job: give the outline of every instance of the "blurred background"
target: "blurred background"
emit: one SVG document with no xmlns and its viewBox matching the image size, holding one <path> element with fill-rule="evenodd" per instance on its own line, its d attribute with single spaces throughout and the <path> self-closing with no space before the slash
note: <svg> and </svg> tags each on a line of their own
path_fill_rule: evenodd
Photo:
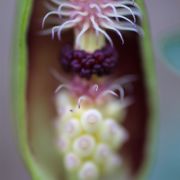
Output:
<svg viewBox="0 0 180 180">
<path fill-rule="evenodd" d="M 151 175 L 147 180 L 180 180 L 180 0 L 146 0 L 150 23 L 154 51 L 157 76 L 158 81 L 159 109 L 159 118 L 160 122 L 158 126 L 157 141 L 158 141 L 157 152 L 154 165 L 151 171 Z M 11 51 L 10 51 L 12 40 L 13 26 L 15 19 L 15 10 L 16 0 L 0 0 L 0 180 L 30 180 L 30 178 L 24 167 L 16 146 L 15 136 L 12 119 L 9 109 L 11 103 L 9 95 L 10 91 L 10 74 L 9 70 L 11 59 Z"/>
</svg>

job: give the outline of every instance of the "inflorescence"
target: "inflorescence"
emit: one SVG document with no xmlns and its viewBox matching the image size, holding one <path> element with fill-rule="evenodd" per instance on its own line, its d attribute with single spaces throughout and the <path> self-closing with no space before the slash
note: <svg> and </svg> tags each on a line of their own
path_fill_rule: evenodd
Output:
<svg viewBox="0 0 180 180">
<path fill-rule="evenodd" d="M 50 11 L 45 15 L 43 19 L 42 26 L 44 27 L 47 20 L 54 22 L 56 25 L 49 29 L 44 31 L 45 34 L 51 33 L 53 39 L 56 33 L 58 38 L 61 41 L 62 31 L 69 29 L 73 29 L 75 37 L 74 48 L 72 49 L 66 48 L 65 52 L 62 55 L 61 63 L 66 70 L 71 71 L 79 75 L 84 78 L 90 79 L 92 75 L 102 76 L 110 74 L 117 65 L 117 54 L 114 47 L 113 41 L 111 37 L 108 32 L 111 31 L 115 32 L 119 37 L 124 45 L 123 31 L 132 31 L 142 35 L 142 30 L 140 26 L 137 25 L 137 18 L 140 19 L 141 15 L 138 5 L 132 0 L 70 0 L 66 2 L 58 0 L 51 0 L 51 4 L 47 5 Z M 106 45 L 105 39 L 107 40 L 109 45 Z"/>
<path fill-rule="evenodd" d="M 108 31 L 114 31 L 119 37 L 124 45 L 124 41 L 123 32 L 128 31 L 132 31 L 142 35 L 142 30 L 137 22 L 137 18 L 141 19 L 141 14 L 138 5 L 132 0 L 72 0 L 66 1 L 52 0 L 48 7 L 49 11 L 43 18 L 42 26 L 44 27 L 47 20 L 54 23 L 53 27 L 44 31 L 43 34 L 51 34 L 53 39 L 57 33 L 57 38 L 61 41 L 62 31 L 72 28 L 75 36 L 74 47 L 68 46 L 61 50 L 60 63 L 66 72 L 72 72 L 73 76 L 70 81 L 62 82 L 55 91 L 56 95 L 56 104 L 58 117 L 56 122 L 57 142 L 57 147 L 64 161 L 64 166 L 68 173 L 69 179 L 92 180 L 109 176 L 119 169 L 122 165 L 123 159 L 118 153 L 121 147 L 128 139 L 129 133 L 121 124 L 124 119 L 126 112 L 126 107 L 132 103 L 130 99 L 125 98 L 125 93 L 122 85 L 130 81 L 134 81 L 134 77 L 130 76 L 123 79 L 118 80 L 113 83 L 106 80 L 100 81 L 96 78 L 89 79 L 93 76 L 101 77 L 113 73 L 119 62 L 118 61 L 120 58 L 114 47 L 113 40 Z M 64 79 L 61 75 L 58 79 Z"/>
<path fill-rule="evenodd" d="M 118 64 L 118 56 L 115 50 L 115 49 L 108 45 L 107 46 L 99 50 L 97 50 L 93 53 L 89 53 L 85 51 L 81 50 L 74 50 L 70 47 L 67 47 L 62 50 L 61 63 L 64 69 L 69 72 L 73 72 L 77 74 L 81 77 L 83 78 L 90 79 L 92 75 L 102 76 L 105 75 L 109 75 L 115 68 Z"/>
<path fill-rule="evenodd" d="M 89 90 L 85 90 L 87 94 L 79 97 L 71 96 L 70 89 L 76 91 L 76 87 L 72 86 L 61 86 L 57 92 L 56 103 L 59 116 L 56 121 L 55 126 L 57 130 L 57 147 L 63 158 L 65 167 L 68 173 L 67 177 L 82 180 L 94 180 L 108 176 L 111 179 L 115 173 L 121 169 L 123 162 L 123 158 L 118 153 L 122 145 L 127 141 L 129 136 L 127 131 L 121 124 L 124 119 L 126 111 L 126 107 L 132 103 L 129 100 L 125 99 L 123 89 L 120 84 L 115 84 L 109 85 L 109 88 L 101 87 L 96 84 L 92 86 L 89 84 Z M 118 88 L 119 86 L 119 92 L 117 95 L 114 90 Z M 127 81 L 132 80 L 132 77 L 126 79 Z M 122 97 L 119 99 L 119 93 Z"/>
<path fill-rule="evenodd" d="M 109 43 L 113 46 L 113 42 L 111 36 L 105 31 L 107 30 L 114 31 L 120 38 L 123 44 L 124 43 L 124 39 L 121 31 L 132 31 L 141 34 L 142 32 L 141 28 L 136 24 L 136 17 L 141 18 L 141 14 L 138 5 L 132 0 L 71 0 L 68 2 L 56 0 L 52 0 L 52 2 L 56 7 L 53 6 L 51 11 L 47 13 L 43 19 L 43 24 L 42 22 L 43 28 L 46 21 L 49 17 L 53 15 L 57 16 L 58 24 L 53 27 L 49 30 L 46 31 L 46 33 L 51 33 L 53 38 L 55 37 L 55 33 L 57 33 L 59 39 L 61 39 L 61 35 L 62 31 L 71 28 L 73 28 L 76 34 L 75 47 L 81 48 L 81 38 L 89 31 L 93 31 L 97 38 L 101 34 L 107 39 Z"/>
</svg>

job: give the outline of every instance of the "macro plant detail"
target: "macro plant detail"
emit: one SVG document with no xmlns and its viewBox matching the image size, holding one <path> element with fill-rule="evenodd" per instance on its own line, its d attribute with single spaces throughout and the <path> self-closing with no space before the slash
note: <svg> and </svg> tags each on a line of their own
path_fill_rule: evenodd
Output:
<svg viewBox="0 0 180 180">
<path fill-rule="evenodd" d="M 107 31 L 112 31 L 116 33 L 124 45 L 123 31 L 132 31 L 142 35 L 142 30 L 136 23 L 136 17 L 141 18 L 141 14 L 139 10 L 138 6 L 134 1 L 124 0 L 114 0 L 110 1 L 104 0 L 96 1 L 90 0 L 86 1 L 82 0 L 71 0 L 66 2 L 54 0 L 51 2 L 58 6 L 56 9 L 48 7 L 53 11 L 48 12 L 43 19 L 42 25 L 44 28 L 46 20 L 51 16 L 56 14 L 55 18 L 60 22 L 58 24 L 53 26 L 51 30 L 46 30 L 45 33 L 51 33 L 53 40 L 57 32 L 58 39 L 61 40 L 62 32 L 64 30 L 71 28 L 74 30 L 75 37 L 75 41 L 74 50 L 75 54 L 79 54 L 79 60 L 71 56 L 71 49 L 67 49 L 62 51 L 62 63 L 66 70 L 71 70 L 73 73 L 78 74 L 82 77 L 86 78 L 90 78 L 94 74 L 100 76 L 106 75 L 111 73 L 116 65 L 117 65 L 118 57 L 112 53 L 117 54 L 115 48 L 113 48 L 113 42 L 111 37 Z M 104 49 L 108 49 L 106 51 L 111 52 L 107 60 L 105 57 L 101 62 L 95 57 L 97 53 L 95 51 L 99 50 L 99 52 L 102 51 L 101 54 L 105 54 Z M 107 39 L 110 46 L 106 44 L 105 38 Z M 88 58 L 84 57 L 85 52 L 87 52 Z M 75 52 L 79 49 L 78 53 Z"/>
<path fill-rule="evenodd" d="M 127 180 L 148 179 L 147 173 L 148 167 L 154 153 L 153 144 L 154 129 L 155 109 L 155 75 L 153 66 L 148 23 L 145 5 L 143 0 L 30 0 L 19 0 L 17 31 L 15 45 L 15 64 L 13 64 L 15 82 L 15 115 L 17 116 L 18 132 L 22 154 L 33 180 L 97 180 L 101 179 L 106 180 Z"/>
<path fill-rule="evenodd" d="M 50 11 L 44 16 L 42 24 L 44 26 L 47 19 L 54 14 L 59 23 L 46 32 L 51 33 L 54 40 L 56 32 L 60 41 L 62 36 L 62 31 L 67 29 L 72 28 L 74 32 L 75 38 L 74 48 L 68 47 L 62 49 L 61 54 L 61 64 L 65 71 L 75 73 L 75 76 L 70 81 L 65 84 L 61 84 L 56 90 L 56 106 L 58 113 L 56 125 L 57 133 L 57 146 L 64 161 L 65 168 L 69 174 L 67 176 L 71 179 L 92 180 L 102 178 L 111 175 L 122 167 L 123 160 L 117 152 L 123 144 L 128 138 L 128 132 L 120 124 L 120 120 L 124 119 L 125 110 L 130 102 L 124 99 L 124 90 L 120 83 L 112 84 L 106 81 L 102 83 L 100 77 L 111 74 L 118 64 L 118 54 L 115 49 L 112 38 L 107 31 L 114 31 L 119 37 L 124 45 L 124 40 L 122 31 L 132 31 L 141 34 L 141 29 L 136 23 L 136 16 L 140 17 L 138 5 L 133 1 L 117 1 L 115 0 L 111 1 L 103 0 L 99 1 L 89 0 L 72 0 L 64 2 L 54 0 L 51 2 L 58 6 L 57 9 Z M 91 80 L 92 75 L 96 80 Z M 76 77 L 77 75 L 81 78 Z M 85 78 L 86 80 L 80 79 Z"/>
<path fill-rule="evenodd" d="M 55 127 L 57 134 L 56 146 L 62 157 L 63 155 L 64 165 L 68 173 L 67 176 L 70 179 L 93 180 L 109 176 L 109 178 L 116 172 L 120 170 L 123 163 L 123 159 L 117 152 L 128 139 L 128 132 L 121 124 L 123 121 L 126 113 L 126 109 L 132 102 L 132 100 L 128 98 L 124 98 L 124 90 L 122 84 L 117 83 L 120 82 L 127 83 L 135 79 L 132 75 L 106 86 L 102 85 L 87 83 L 83 86 L 77 83 L 82 83 L 79 78 L 73 83 L 68 85 L 64 84 L 60 85 L 56 90 L 56 105 L 59 116 L 56 118 Z"/>
<path fill-rule="evenodd" d="M 47 13 L 43 19 L 42 25 L 44 28 L 45 23 L 49 16 L 56 15 L 59 21 L 58 25 L 55 26 L 51 29 L 44 32 L 45 33 L 51 33 L 54 39 L 56 32 L 60 40 L 62 31 L 73 27 L 75 34 L 75 49 L 81 49 L 86 50 L 92 52 L 97 49 L 99 49 L 103 47 L 105 43 L 105 37 L 112 46 L 113 46 L 112 38 L 108 35 L 107 30 L 114 31 L 120 38 L 123 45 L 124 39 L 121 31 L 132 31 L 141 34 L 142 32 L 141 28 L 136 24 L 136 16 L 141 19 L 141 14 L 138 6 L 134 1 L 128 0 L 75 0 L 65 1 L 52 0 L 52 3 L 59 7 L 55 8 L 50 8 L 54 10 Z M 87 40 L 92 38 L 92 45 L 87 45 Z"/>
<path fill-rule="evenodd" d="M 63 68 L 68 72 L 73 72 L 77 74 L 79 74 L 80 77 L 84 78 L 89 79 L 94 75 L 102 77 L 103 76 L 111 74 L 116 68 L 118 64 L 118 55 L 116 51 L 112 47 L 107 45 L 107 46 L 101 49 L 102 50 L 97 50 L 93 53 L 89 53 L 85 51 L 81 50 L 74 50 L 70 47 L 66 47 L 62 49 L 61 63 Z"/>
</svg>

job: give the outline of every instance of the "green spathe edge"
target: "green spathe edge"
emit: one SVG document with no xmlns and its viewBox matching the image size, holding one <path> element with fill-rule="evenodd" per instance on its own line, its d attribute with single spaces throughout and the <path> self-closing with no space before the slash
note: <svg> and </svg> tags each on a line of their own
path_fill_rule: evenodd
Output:
<svg viewBox="0 0 180 180">
<path fill-rule="evenodd" d="M 17 10 L 16 19 L 19 21 L 16 21 L 15 30 L 13 49 L 12 75 L 13 103 L 13 109 L 15 117 L 17 121 L 17 132 L 21 150 L 22 156 L 31 175 L 33 180 L 46 180 L 53 179 L 45 171 L 41 169 L 35 161 L 30 151 L 28 144 L 28 140 L 26 128 L 26 96 L 27 64 L 27 46 L 26 37 L 30 19 L 33 1 L 31 0 L 19 0 L 17 4 Z M 145 180 L 148 174 L 148 170 L 152 163 L 152 160 L 156 150 L 154 144 L 155 144 L 156 130 L 155 120 L 156 118 L 156 81 L 152 49 L 151 42 L 149 34 L 149 28 L 143 0 L 138 0 L 136 1 L 142 10 L 143 18 L 142 26 L 144 30 L 144 37 L 142 38 L 141 45 L 143 60 L 143 69 L 144 75 L 146 80 L 145 83 L 147 94 L 147 99 L 149 111 L 150 112 L 148 122 L 148 135 L 146 145 L 146 158 L 142 167 L 141 171 L 136 179 L 141 180 Z"/>
</svg>

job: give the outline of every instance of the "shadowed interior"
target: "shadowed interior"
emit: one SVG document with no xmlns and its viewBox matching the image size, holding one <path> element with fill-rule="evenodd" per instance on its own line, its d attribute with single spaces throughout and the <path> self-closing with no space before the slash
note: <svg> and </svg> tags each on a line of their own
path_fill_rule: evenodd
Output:
<svg viewBox="0 0 180 180">
<path fill-rule="evenodd" d="M 117 41 L 118 37 L 114 37 L 115 46 L 118 50 L 120 59 L 119 57 L 120 64 L 115 74 L 116 77 L 122 77 L 126 75 L 132 74 L 137 77 L 137 81 L 132 82 L 133 86 L 133 91 L 130 95 L 127 91 L 127 96 L 133 97 L 133 104 L 128 108 L 128 112 L 125 120 L 124 121 L 124 126 L 127 128 L 130 135 L 130 139 L 124 147 L 123 145 L 123 152 L 126 156 L 131 165 L 133 173 L 137 173 L 143 162 L 145 154 L 145 149 L 147 133 L 148 106 L 146 100 L 146 94 L 145 83 L 144 85 L 145 80 L 143 76 L 143 69 L 142 62 L 143 60 L 141 55 L 139 39 L 138 35 L 134 33 L 129 33 L 127 37 L 125 34 L 125 43 L 122 47 L 121 42 Z"/>
<path fill-rule="evenodd" d="M 46 12 L 45 1 L 40 1 L 36 0 L 34 3 L 27 40 L 28 42 L 28 52 L 29 56 L 28 67 L 28 80 L 27 87 L 28 123 L 27 121 L 28 129 L 29 145 L 36 160 L 45 171 L 55 179 L 64 178 L 63 176 L 64 172 L 61 158 L 54 146 L 54 121 L 56 116 L 56 112 L 54 102 L 54 91 L 59 82 L 52 76 L 50 72 L 52 69 L 56 70 L 65 77 L 70 77 L 71 75 L 66 73 L 60 69 L 60 64 L 59 60 L 61 47 L 69 43 L 72 44 L 73 40 L 73 34 L 71 30 L 62 33 L 62 41 L 58 41 L 56 37 L 53 41 L 50 36 L 44 36 L 40 35 L 42 19 Z M 146 100 L 146 91 L 144 83 L 145 81 L 143 75 L 142 58 L 140 49 L 139 38 L 136 33 L 124 33 L 125 43 L 123 46 L 117 35 L 115 34 L 111 34 L 115 44 L 115 46 L 119 54 L 119 66 L 114 74 L 111 78 L 116 79 L 128 75 L 137 75 L 137 81 L 133 82 L 133 93 L 126 93 L 132 97 L 133 97 L 134 103 L 128 109 L 127 117 L 124 121 L 124 125 L 130 135 L 130 139 L 123 147 L 122 152 L 126 159 L 130 170 L 134 176 L 140 169 L 145 156 L 146 135 L 147 131 L 148 108 Z"/>
</svg>

